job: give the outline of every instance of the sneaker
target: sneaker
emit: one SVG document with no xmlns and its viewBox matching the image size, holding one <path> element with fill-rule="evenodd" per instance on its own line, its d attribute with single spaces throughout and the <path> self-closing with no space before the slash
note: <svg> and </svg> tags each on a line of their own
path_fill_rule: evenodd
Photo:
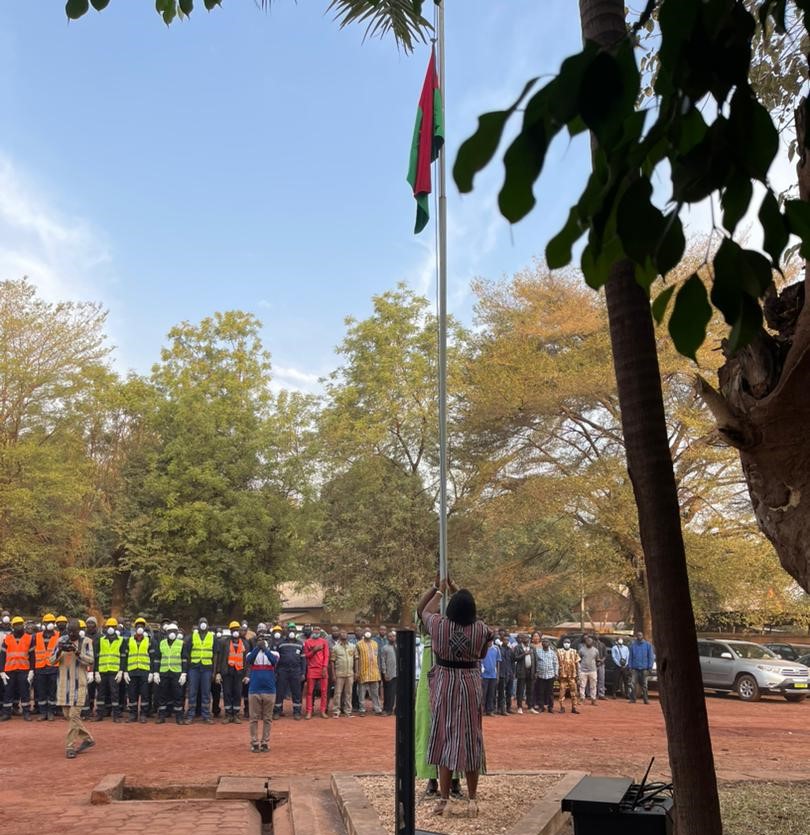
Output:
<svg viewBox="0 0 810 835">
<path fill-rule="evenodd" d="M 164 724 L 166 720 L 164 715 L 159 715 L 156 721 L 156 724 Z"/>
<path fill-rule="evenodd" d="M 76 753 L 79 754 L 95 746 L 95 741 L 91 739 L 85 739 L 79 746 L 76 750 Z"/>
<path fill-rule="evenodd" d="M 530 712 L 534 714 L 538 714 L 540 712 L 535 708 L 531 708 L 531 710 Z"/>
<path fill-rule="evenodd" d="M 438 792 L 438 781 L 435 779 L 429 779 L 427 785 L 425 792 L 425 797 L 431 797 L 435 796 Z"/>
<path fill-rule="evenodd" d="M 28 712 L 24 712 L 22 716 L 23 720 L 26 721 L 32 721 L 32 717 L 31 716 Z"/>
<path fill-rule="evenodd" d="M 66 758 L 71 759 L 73 759 L 77 757 L 77 751 L 72 748 L 66 750 Z"/>
<path fill-rule="evenodd" d="M 269 744 L 263 741 L 260 745 L 260 751 L 263 752 L 268 752 L 269 750 Z"/>
<path fill-rule="evenodd" d="M 517 710 L 517 714 L 522 715 L 523 715 L 523 710 L 522 708 L 518 708 Z"/>
<path fill-rule="evenodd" d="M 327 719 L 329 716 L 327 712 L 322 711 L 320 714 L 321 718 Z"/>
<path fill-rule="evenodd" d="M 133 723 L 137 722 L 137 718 L 138 717 L 131 715 L 126 719 L 126 723 Z"/>
<path fill-rule="evenodd" d="M 294 714 L 293 719 L 296 721 L 298 721 L 302 719 L 302 717 L 300 713 L 296 713 L 298 714 Z M 280 714 L 280 718 L 284 714 Z"/>
<path fill-rule="evenodd" d="M 596 707 L 597 703 L 596 699 L 591 699 L 591 705 Z"/>
<path fill-rule="evenodd" d="M 311 712 L 307 712 L 305 716 L 306 721 L 307 720 L 311 720 L 312 716 Z"/>
<path fill-rule="evenodd" d="M 203 723 L 209 725 L 213 725 L 215 721 L 211 718 L 205 718 L 204 720 L 203 718 Z"/>
<path fill-rule="evenodd" d="M 91 721 L 96 722 L 100 722 L 104 720 L 104 717 L 100 715 L 95 715 L 97 716 L 92 717 Z"/>
<path fill-rule="evenodd" d="M 259 753 L 260 751 L 259 743 L 257 742 L 252 742 L 250 746 L 250 751 L 253 753 Z"/>
<path fill-rule="evenodd" d="M 573 715 L 574 714 L 579 714 L 579 712 L 576 707 L 573 707 L 571 711 Z"/>
</svg>

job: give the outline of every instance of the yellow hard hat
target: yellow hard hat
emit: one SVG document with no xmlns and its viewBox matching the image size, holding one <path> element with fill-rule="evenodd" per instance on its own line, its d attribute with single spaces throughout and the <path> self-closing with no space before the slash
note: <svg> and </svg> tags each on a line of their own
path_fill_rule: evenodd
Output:
<svg viewBox="0 0 810 835">
<path fill-rule="evenodd" d="M 51 613 L 47 613 L 43 615 L 41 623 L 51 623 L 55 621 L 55 616 Z"/>
<path fill-rule="evenodd" d="M 107 627 L 113 627 L 113 628 L 118 626 L 118 622 L 116 618 L 112 617 L 106 619 L 104 626 Z"/>
<path fill-rule="evenodd" d="M 68 620 L 66 616 L 62 615 L 60 615 L 55 618 L 55 622 L 58 623 L 67 623 Z"/>
<path fill-rule="evenodd" d="M 277 624 L 273 626 L 271 631 L 276 632 L 276 631 L 281 632 L 282 628 L 280 624 Z"/>
<path fill-rule="evenodd" d="M 228 626 L 228 629 L 239 629 L 241 624 L 237 621 L 231 621 Z"/>
<path fill-rule="evenodd" d="M 78 621 L 79 627 L 83 629 L 86 628 L 86 623 L 84 620 L 80 619 L 78 619 Z"/>
<path fill-rule="evenodd" d="M 145 618 L 141 617 L 139 617 L 134 620 L 133 625 L 137 625 L 141 624 L 146 625 L 147 622 L 146 622 Z"/>
<path fill-rule="evenodd" d="M 19 624 L 24 624 L 24 619 L 20 616 L 14 616 L 11 621 L 11 625 L 13 626 Z"/>
</svg>

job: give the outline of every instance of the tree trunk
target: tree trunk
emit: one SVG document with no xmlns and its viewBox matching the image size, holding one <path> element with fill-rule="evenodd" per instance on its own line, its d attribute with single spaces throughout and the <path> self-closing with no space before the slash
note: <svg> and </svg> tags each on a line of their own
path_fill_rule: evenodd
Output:
<svg viewBox="0 0 810 835">
<path fill-rule="evenodd" d="M 718 371 L 720 393 L 702 380 L 702 394 L 726 440 L 740 450 L 740 458 L 758 525 L 774 546 L 783 567 L 806 591 L 810 591 L 810 487 L 810 446 L 807 442 L 807 427 L 810 423 L 810 398 L 807 393 L 810 382 L 810 306 L 805 304 L 808 269 L 806 262 L 804 280 L 767 295 L 764 302 L 764 316 L 773 333 L 762 332 L 752 343 L 734 354 L 726 353 L 726 364 Z M 804 144 L 807 126 L 805 122 L 806 109 L 803 101 L 796 113 L 796 127 L 799 156 L 797 171 L 800 199 L 810 200 L 810 164 Z"/>
<path fill-rule="evenodd" d="M 628 468 L 638 511 L 640 536 L 645 558 L 657 658 L 661 701 L 667 734 L 670 765 L 675 793 L 675 828 L 677 835 L 723 835 L 710 735 L 698 655 L 694 616 L 691 602 L 674 472 L 668 441 L 659 368 L 649 300 L 635 280 L 633 264 L 625 261 L 615 264 L 606 286 L 606 299 Z M 609 47 L 626 37 L 623 0 L 579 0 L 583 37 Z"/>
<path fill-rule="evenodd" d="M 632 606 L 633 627 L 635 631 L 641 630 L 646 635 L 652 635 L 652 624 L 647 586 L 645 573 L 642 573 L 628 583 L 628 589 Z"/>
<path fill-rule="evenodd" d="M 123 616 L 127 601 L 128 586 L 131 572 L 128 570 L 119 570 L 117 569 L 113 575 L 112 584 L 110 610 L 110 616 L 119 619 Z M 118 564 L 119 558 L 123 555 L 119 552 L 114 553 L 114 564 Z"/>
</svg>

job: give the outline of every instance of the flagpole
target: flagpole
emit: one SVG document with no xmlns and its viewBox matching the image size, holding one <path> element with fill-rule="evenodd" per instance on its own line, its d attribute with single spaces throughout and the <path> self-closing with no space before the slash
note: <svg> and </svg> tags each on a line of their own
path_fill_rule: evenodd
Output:
<svg viewBox="0 0 810 835">
<path fill-rule="evenodd" d="M 447 532 L 447 254 L 447 232 L 446 169 L 445 142 L 441 147 L 438 157 L 438 308 L 438 402 L 439 434 L 439 572 L 441 580 L 446 580 L 448 575 Z M 437 17 L 437 41 L 439 86 L 443 108 L 446 115 L 444 1 L 440 0 L 436 5 Z M 442 600 L 442 612 L 444 612 L 447 598 L 446 593 Z"/>
</svg>

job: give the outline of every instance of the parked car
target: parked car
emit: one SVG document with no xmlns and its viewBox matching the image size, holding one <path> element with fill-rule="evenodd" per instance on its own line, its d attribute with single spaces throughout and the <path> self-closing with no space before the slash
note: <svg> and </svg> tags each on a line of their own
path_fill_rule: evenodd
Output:
<svg viewBox="0 0 810 835">
<path fill-rule="evenodd" d="M 801 656 L 797 659 L 797 663 L 801 664 L 805 666 L 810 667 L 810 653 Z"/>
<path fill-rule="evenodd" d="M 762 644 L 774 653 L 783 659 L 793 661 L 798 661 L 799 653 L 795 647 L 790 644 L 784 643 L 771 642 Z"/>
<path fill-rule="evenodd" d="M 713 639 L 699 639 L 698 644 L 700 664 L 704 687 L 720 692 L 735 691 L 743 701 L 758 701 L 763 694 L 782 694 L 789 702 L 802 702 L 810 691 L 810 668 L 799 663 L 781 659 L 765 646 L 749 642 Z"/>
</svg>

